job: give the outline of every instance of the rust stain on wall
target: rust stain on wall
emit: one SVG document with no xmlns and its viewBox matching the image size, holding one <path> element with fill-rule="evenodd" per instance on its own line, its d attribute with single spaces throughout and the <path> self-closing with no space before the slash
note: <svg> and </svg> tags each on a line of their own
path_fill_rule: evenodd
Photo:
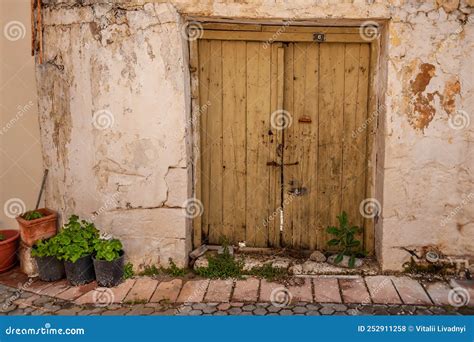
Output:
<svg viewBox="0 0 474 342">
<path fill-rule="evenodd" d="M 455 101 L 456 95 L 459 95 L 461 90 L 461 86 L 459 81 L 457 78 L 453 78 L 453 79 L 447 82 L 444 89 L 442 99 L 442 105 L 444 109 L 449 115 L 455 112 L 456 108 Z"/>
<path fill-rule="evenodd" d="M 409 114 L 409 119 L 410 123 L 414 128 L 423 130 L 428 127 L 429 123 L 432 121 L 436 112 L 432 103 L 435 93 L 430 93 L 424 94 L 425 91 L 431 80 L 435 74 L 435 66 L 428 63 L 424 63 L 420 65 L 420 70 L 414 80 L 410 81 L 410 89 L 412 98 L 411 100 L 413 107 L 413 113 Z"/>
</svg>

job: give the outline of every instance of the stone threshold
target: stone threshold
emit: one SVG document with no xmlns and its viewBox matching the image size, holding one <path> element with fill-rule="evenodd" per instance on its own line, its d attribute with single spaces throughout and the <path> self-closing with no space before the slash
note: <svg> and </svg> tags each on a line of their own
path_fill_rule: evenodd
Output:
<svg viewBox="0 0 474 342">
<path fill-rule="evenodd" d="M 269 302 L 277 306 L 302 302 L 313 303 L 355 304 L 365 305 L 370 304 L 434 306 L 461 306 L 474 307 L 474 288 L 465 288 L 467 296 L 465 303 L 453 302 L 453 288 L 448 282 L 442 281 L 431 282 L 418 280 L 405 276 L 389 276 L 385 275 L 365 276 L 351 276 L 343 275 L 339 277 L 333 275 L 290 278 L 282 284 L 252 277 L 236 280 L 183 279 L 159 280 L 149 277 L 137 277 L 127 280 L 113 288 L 99 288 L 95 282 L 80 286 L 72 286 L 65 280 L 54 282 L 45 282 L 29 277 L 16 269 L 0 275 L 0 284 L 17 289 L 18 293 L 27 292 L 68 301 L 78 305 L 92 304 L 98 306 L 105 306 L 115 304 L 136 304 L 157 303 L 176 304 L 199 303 L 246 303 Z"/>
</svg>

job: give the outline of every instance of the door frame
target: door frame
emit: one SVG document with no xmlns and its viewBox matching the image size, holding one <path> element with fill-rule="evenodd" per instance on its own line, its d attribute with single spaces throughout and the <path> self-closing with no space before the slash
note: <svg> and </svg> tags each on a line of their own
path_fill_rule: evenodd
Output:
<svg viewBox="0 0 474 342">
<path fill-rule="evenodd" d="M 366 43 L 370 44 L 369 78 L 367 124 L 365 128 L 368 132 L 367 141 L 367 160 L 368 168 L 366 184 L 366 198 L 376 198 L 380 205 L 379 211 L 374 218 L 365 219 L 364 230 L 364 249 L 379 254 L 380 234 L 376 234 L 376 230 L 381 232 L 380 212 L 382 208 L 382 195 L 383 173 L 381 168 L 383 161 L 383 136 L 382 131 L 384 107 L 380 105 L 384 92 L 381 88 L 381 74 L 380 55 L 382 48 L 381 44 L 384 38 L 385 25 L 383 20 L 371 21 L 378 24 L 378 32 L 374 38 L 370 40 L 364 39 L 361 34 L 361 26 L 368 21 L 353 21 L 347 26 L 324 26 L 322 21 L 313 22 L 309 20 L 288 22 L 282 21 L 249 21 L 240 23 L 232 20 L 220 20 L 198 17 L 187 17 L 188 26 L 192 24 L 202 30 L 197 39 L 189 39 L 189 65 L 191 97 L 191 115 L 190 119 L 191 147 L 191 188 L 192 198 L 201 199 L 200 173 L 201 167 L 199 155 L 201 139 L 200 134 L 199 66 L 198 53 L 198 39 L 239 40 L 272 42 L 315 42 L 314 33 L 324 33 L 324 42 L 331 43 L 337 42 L 346 43 Z M 202 245 L 202 236 L 201 217 L 197 216 L 191 221 L 192 241 L 192 247 L 196 248 Z"/>
</svg>

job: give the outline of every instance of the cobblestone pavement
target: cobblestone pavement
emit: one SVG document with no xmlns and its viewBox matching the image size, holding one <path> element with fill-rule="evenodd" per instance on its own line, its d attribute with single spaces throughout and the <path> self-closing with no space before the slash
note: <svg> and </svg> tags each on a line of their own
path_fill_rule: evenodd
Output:
<svg viewBox="0 0 474 342">
<path fill-rule="evenodd" d="M 445 306 L 386 305 L 373 304 L 369 305 L 351 304 L 318 304 L 302 302 L 291 305 L 279 307 L 268 303 L 205 303 L 177 304 L 157 303 L 135 304 L 112 304 L 105 307 L 90 305 L 78 305 L 69 301 L 23 291 L 10 287 L 0 285 L 0 315 L 141 315 L 211 315 L 215 316 L 228 315 L 292 315 L 296 316 L 333 315 L 474 315 L 474 308 Z"/>
</svg>

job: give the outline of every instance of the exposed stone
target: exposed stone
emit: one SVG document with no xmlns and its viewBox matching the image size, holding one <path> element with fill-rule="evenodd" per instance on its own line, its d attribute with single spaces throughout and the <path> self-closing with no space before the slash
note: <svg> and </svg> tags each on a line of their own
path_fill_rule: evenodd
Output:
<svg viewBox="0 0 474 342">
<path fill-rule="evenodd" d="M 455 10 L 459 7 L 459 0 L 436 0 L 437 4 L 443 8 L 447 13 L 453 12 Z"/>
<path fill-rule="evenodd" d="M 320 262 L 324 262 L 326 261 L 326 257 L 322 252 L 318 251 L 313 251 L 315 252 L 312 252 L 309 258 L 311 261 Z"/>
<path fill-rule="evenodd" d="M 208 260 L 206 256 L 207 255 L 203 255 L 203 256 L 198 257 L 195 262 L 193 267 L 194 269 L 195 270 L 199 268 L 207 268 L 209 264 Z"/>
<path fill-rule="evenodd" d="M 344 255 L 342 260 L 338 263 L 335 263 L 335 258 L 336 260 L 337 255 L 332 255 L 328 257 L 327 262 L 334 265 L 344 267 L 351 268 L 349 267 L 349 263 L 350 257 L 345 255 Z M 355 258 L 355 261 L 354 268 L 358 268 L 362 266 L 364 264 L 363 263 L 362 259 L 358 258 Z"/>
</svg>

